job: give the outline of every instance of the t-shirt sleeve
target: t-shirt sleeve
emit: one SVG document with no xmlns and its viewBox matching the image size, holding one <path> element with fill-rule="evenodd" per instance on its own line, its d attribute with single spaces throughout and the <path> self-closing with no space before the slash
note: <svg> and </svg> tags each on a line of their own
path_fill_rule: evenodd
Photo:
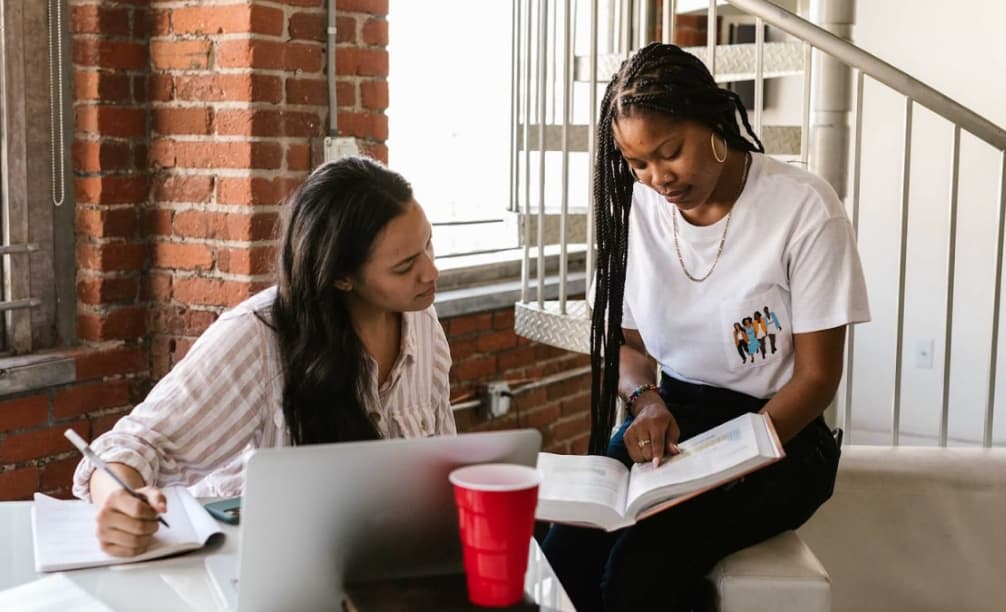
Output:
<svg viewBox="0 0 1006 612">
<path fill-rule="evenodd" d="M 621 328 L 638 329 L 638 325 L 633 314 L 630 303 L 630 296 L 635 294 L 633 290 L 634 285 L 637 281 L 634 271 L 631 267 L 633 262 L 629 258 L 626 268 L 622 303 L 623 311 Z M 629 247 L 631 250 L 631 243 Z"/>
<path fill-rule="evenodd" d="M 807 333 L 871 320 L 863 271 L 851 224 L 845 216 L 830 218 L 798 237 L 791 247 L 787 261 L 792 301 L 793 333 Z"/>
<path fill-rule="evenodd" d="M 632 314 L 632 313 L 628 298 L 623 296 L 623 306 L 622 327 L 630 329 L 638 329 L 638 327 Z"/>
<path fill-rule="evenodd" d="M 628 297 L 630 285 L 632 281 L 631 275 L 628 271 L 626 274 L 625 285 L 623 293 L 623 311 L 621 328 L 637 329 L 638 327 L 630 309 Z M 585 299 L 588 306 L 592 311 L 595 306 L 596 285 L 597 279 L 596 274 L 592 278 L 591 282 L 587 289 Z"/>
</svg>

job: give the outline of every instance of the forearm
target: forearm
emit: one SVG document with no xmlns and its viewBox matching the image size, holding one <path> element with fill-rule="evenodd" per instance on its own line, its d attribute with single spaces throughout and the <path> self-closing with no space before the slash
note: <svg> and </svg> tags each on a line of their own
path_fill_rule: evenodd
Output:
<svg viewBox="0 0 1006 612">
<path fill-rule="evenodd" d="M 760 411 L 769 415 L 782 442 L 786 443 L 791 439 L 825 410 L 835 395 L 838 381 L 794 376 Z"/>
<path fill-rule="evenodd" d="M 824 411 L 832 400 L 842 376 L 842 360 L 845 338 L 845 326 L 794 335 L 795 355 L 794 375 L 763 408 L 762 412 L 770 416 L 782 442 L 787 442 Z"/>
<path fill-rule="evenodd" d="M 635 390 L 644 385 L 654 385 L 658 383 L 656 379 L 656 361 L 635 347 L 627 344 L 621 347 L 620 352 L 619 382 L 618 391 L 621 398 L 628 398 Z M 652 398 L 644 397 L 652 393 L 658 398 L 656 391 L 648 391 L 640 395 L 637 403 L 641 405 L 643 401 Z"/>
<path fill-rule="evenodd" d="M 100 506 L 109 494 L 120 487 L 110 476 L 100 469 L 95 469 L 92 474 L 89 481 L 90 492 L 93 504 Z M 146 485 L 140 473 L 126 464 L 111 462 L 108 466 L 121 480 L 134 489 L 140 488 Z"/>
</svg>

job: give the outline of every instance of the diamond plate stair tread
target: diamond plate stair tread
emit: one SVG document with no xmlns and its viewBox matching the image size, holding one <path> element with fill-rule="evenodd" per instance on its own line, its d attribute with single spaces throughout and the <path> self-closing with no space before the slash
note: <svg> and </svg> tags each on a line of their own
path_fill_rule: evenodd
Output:
<svg viewBox="0 0 1006 612">
<path fill-rule="evenodd" d="M 589 311 L 584 300 L 566 300 L 567 314 L 560 314 L 559 301 L 544 301 L 544 309 L 540 309 L 537 302 L 515 304 L 515 333 L 530 340 L 571 351 L 586 354 L 590 353 L 590 324 Z"/>
<path fill-rule="evenodd" d="M 722 83 L 737 81 L 751 80 L 755 79 L 756 54 L 755 43 L 741 44 L 718 45 L 716 53 L 716 81 Z M 803 44 L 798 42 L 765 42 L 763 52 L 763 70 L 764 78 L 768 79 L 803 74 Z M 598 82 L 608 82 L 628 55 L 623 54 L 599 54 L 598 59 Z M 579 56 L 575 58 L 574 71 L 575 80 L 581 82 L 589 82 L 589 56 Z M 706 46 L 684 48 L 704 62 L 708 51 Z"/>
</svg>

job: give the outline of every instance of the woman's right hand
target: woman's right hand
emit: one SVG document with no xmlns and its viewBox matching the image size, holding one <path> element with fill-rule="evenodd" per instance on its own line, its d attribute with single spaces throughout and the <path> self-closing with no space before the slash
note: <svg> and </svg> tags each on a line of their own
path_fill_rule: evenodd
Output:
<svg viewBox="0 0 1006 612">
<path fill-rule="evenodd" d="M 161 490 L 155 487 L 147 486 L 136 490 L 150 502 L 148 503 L 137 499 L 121 488 L 111 491 L 99 505 L 97 515 L 97 535 L 102 550 L 112 556 L 123 557 L 135 556 L 147 550 L 153 535 L 159 528 L 158 513 L 167 512 L 166 499 Z"/>
<path fill-rule="evenodd" d="M 677 445 L 680 435 L 680 430 L 675 419 L 658 393 L 652 391 L 643 394 L 635 401 L 633 407 L 636 413 L 632 423 L 626 431 L 623 437 L 629 456 L 637 463 L 652 461 L 658 462 L 666 455 L 676 455 L 679 451 Z"/>
</svg>

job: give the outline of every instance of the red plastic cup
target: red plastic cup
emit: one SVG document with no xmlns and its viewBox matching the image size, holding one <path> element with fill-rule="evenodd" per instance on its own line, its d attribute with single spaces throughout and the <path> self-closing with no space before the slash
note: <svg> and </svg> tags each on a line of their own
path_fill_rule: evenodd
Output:
<svg viewBox="0 0 1006 612">
<path fill-rule="evenodd" d="M 467 466 L 453 470 L 448 476 L 453 488 L 458 511 L 460 532 L 469 599 L 473 604 L 490 607 L 504 607 L 519 603 L 523 598 L 523 588 L 534 521 L 540 476 L 537 470 L 527 466 L 497 463 Z"/>
</svg>

